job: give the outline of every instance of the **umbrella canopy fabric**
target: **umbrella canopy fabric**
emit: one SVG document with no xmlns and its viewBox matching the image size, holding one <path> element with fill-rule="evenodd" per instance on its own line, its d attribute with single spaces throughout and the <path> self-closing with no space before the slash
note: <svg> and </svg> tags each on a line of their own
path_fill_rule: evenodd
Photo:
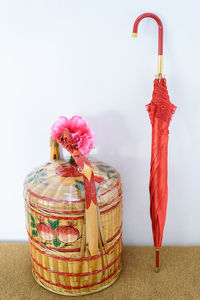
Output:
<svg viewBox="0 0 200 300">
<path fill-rule="evenodd" d="M 150 119 L 152 127 L 152 140 L 151 161 L 150 180 L 149 184 L 150 198 L 150 214 L 152 222 L 152 229 L 153 233 L 154 245 L 156 248 L 160 248 L 162 243 L 163 234 L 166 216 L 168 196 L 167 173 L 168 143 L 169 125 L 176 108 L 176 106 L 171 103 L 169 97 L 165 78 L 154 79 L 154 88 L 151 102 L 146 106 Z"/>
</svg>

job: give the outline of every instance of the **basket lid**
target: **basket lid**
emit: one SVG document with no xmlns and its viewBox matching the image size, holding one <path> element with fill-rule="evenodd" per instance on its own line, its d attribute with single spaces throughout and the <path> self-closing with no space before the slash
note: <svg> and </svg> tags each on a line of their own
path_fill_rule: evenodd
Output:
<svg viewBox="0 0 200 300">
<path fill-rule="evenodd" d="M 71 209 L 73 211 L 75 207 L 78 203 L 84 210 L 84 187 L 83 176 L 79 172 L 76 164 L 60 160 L 46 163 L 35 169 L 25 179 L 25 199 L 39 208 L 54 212 L 63 211 Z M 116 169 L 103 162 L 95 160 L 90 160 L 94 172 L 96 189 L 98 205 L 103 204 L 119 195 L 120 176 Z"/>
</svg>

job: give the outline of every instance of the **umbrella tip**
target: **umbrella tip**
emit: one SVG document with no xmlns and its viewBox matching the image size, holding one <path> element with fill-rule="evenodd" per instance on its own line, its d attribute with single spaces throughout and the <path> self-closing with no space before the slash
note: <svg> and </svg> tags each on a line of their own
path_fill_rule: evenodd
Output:
<svg viewBox="0 0 200 300">
<path fill-rule="evenodd" d="M 155 272 L 158 273 L 159 271 L 159 248 L 156 248 L 156 261 Z"/>
<path fill-rule="evenodd" d="M 137 33 L 133 32 L 132 35 L 132 37 L 137 37 Z"/>
</svg>

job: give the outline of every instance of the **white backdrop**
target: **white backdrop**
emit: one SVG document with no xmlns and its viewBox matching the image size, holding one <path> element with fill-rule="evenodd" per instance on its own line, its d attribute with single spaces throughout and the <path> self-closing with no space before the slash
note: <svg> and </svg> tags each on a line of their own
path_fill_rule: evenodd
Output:
<svg viewBox="0 0 200 300">
<path fill-rule="evenodd" d="M 1 166 L 0 240 L 5 241 L 11 240 L 18 241 L 26 240 L 23 192 L 23 182 L 25 177 L 33 168 L 49 159 L 49 134 L 52 123 L 62 114 L 67 116 L 82 115 L 88 120 L 91 127 L 96 133 L 96 149 L 92 154 L 99 159 L 107 162 L 116 167 L 122 175 L 124 196 L 123 221 L 123 239 L 125 244 L 136 245 L 152 245 L 152 236 L 149 209 L 149 197 L 148 190 L 151 138 L 151 125 L 144 105 L 151 100 L 153 78 L 157 68 L 157 26 L 154 20 L 146 19 L 140 23 L 138 39 L 131 39 L 133 22 L 139 14 L 150 11 L 157 14 L 162 19 L 164 27 L 164 71 L 168 80 L 168 88 L 172 101 L 178 108 L 170 127 L 169 154 L 169 201 L 163 245 L 200 245 L 200 182 L 199 178 L 200 162 L 200 97 L 199 93 L 200 45 L 199 33 L 200 23 L 199 13 L 200 5 L 198 0 L 184 1 L 153 1 L 145 0 L 135 1 L 131 0 L 115 1 L 103 0 L 99 1 L 35 0 L 4 1 L 0 0 L 0 52 L 1 146 L 0 150 Z"/>
</svg>

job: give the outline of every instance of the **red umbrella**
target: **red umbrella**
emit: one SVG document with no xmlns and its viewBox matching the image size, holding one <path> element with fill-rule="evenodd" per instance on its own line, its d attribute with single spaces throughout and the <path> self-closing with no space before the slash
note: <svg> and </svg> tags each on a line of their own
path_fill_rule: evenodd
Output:
<svg viewBox="0 0 200 300">
<path fill-rule="evenodd" d="M 152 222 L 152 227 L 154 243 L 154 247 L 156 248 L 156 272 L 159 272 L 159 249 L 161 248 L 166 215 L 168 196 L 167 173 L 168 139 L 169 130 L 168 129 L 169 125 L 176 108 L 170 101 L 167 89 L 166 80 L 162 75 L 163 71 L 163 26 L 161 20 L 155 15 L 151 13 L 144 13 L 137 18 L 133 27 L 133 37 L 137 37 L 138 26 L 140 21 L 144 18 L 149 17 L 154 19 L 158 25 L 158 73 L 154 82 L 154 88 L 151 102 L 146 106 L 150 119 L 152 127 L 152 138 L 151 163 L 149 189 L 150 193 L 150 214 Z"/>
</svg>

